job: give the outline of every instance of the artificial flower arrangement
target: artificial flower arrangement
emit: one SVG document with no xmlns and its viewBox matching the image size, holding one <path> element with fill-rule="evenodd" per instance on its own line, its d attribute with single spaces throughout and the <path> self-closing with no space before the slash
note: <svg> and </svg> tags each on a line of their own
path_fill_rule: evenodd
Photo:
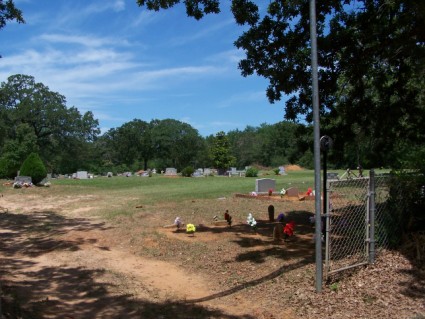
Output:
<svg viewBox="0 0 425 319">
<path fill-rule="evenodd" d="M 280 192 L 281 199 L 286 193 L 286 191 L 283 187 Z"/>
<path fill-rule="evenodd" d="M 186 232 L 189 234 L 193 234 L 192 235 L 195 233 L 196 229 L 195 225 L 191 224 L 187 224 L 186 228 Z"/>
<path fill-rule="evenodd" d="M 268 195 L 271 196 L 272 196 L 273 192 L 273 190 L 271 187 L 268 191 Z"/>
<path fill-rule="evenodd" d="M 295 222 L 293 221 L 289 221 L 284 227 L 283 231 L 284 233 L 284 238 L 285 240 L 294 235 Z"/>
<path fill-rule="evenodd" d="M 180 217 L 176 217 L 175 221 L 174 222 L 174 226 L 175 224 L 178 230 L 181 228 L 182 224 L 183 224 L 181 219 Z"/>
<path fill-rule="evenodd" d="M 282 223 L 284 222 L 285 218 L 285 217 L 284 213 L 280 213 L 277 217 L 277 222 Z"/>
<path fill-rule="evenodd" d="M 252 215 L 253 214 L 249 213 L 247 218 L 247 222 L 249 226 L 251 226 L 252 229 L 255 230 L 257 229 L 257 223 L 255 219 Z"/>
<path fill-rule="evenodd" d="M 227 209 L 224 215 L 224 218 L 227 222 L 230 227 L 231 227 L 232 221 L 232 217 L 228 212 L 228 211 Z"/>
</svg>

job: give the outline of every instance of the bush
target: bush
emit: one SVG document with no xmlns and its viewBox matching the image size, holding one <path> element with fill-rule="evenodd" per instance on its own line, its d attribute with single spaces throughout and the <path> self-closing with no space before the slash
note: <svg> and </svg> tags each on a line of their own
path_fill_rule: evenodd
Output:
<svg viewBox="0 0 425 319">
<path fill-rule="evenodd" d="M 38 154 L 34 153 L 31 153 L 25 160 L 22 165 L 20 169 L 20 175 L 25 176 L 30 176 L 32 179 L 32 183 L 36 185 L 37 184 L 41 182 L 46 176 L 47 175 L 47 171 L 41 159 Z"/>
<path fill-rule="evenodd" d="M 187 166 L 189 167 L 185 167 L 181 172 L 182 176 L 187 177 L 191 177 L 195 170 L 194 169 L 192 166 Z"/>
<path fill-rule="evenodd" d="M 247 169 L 245 176 L 248 177 L 257 177 L 258 175 L 259 170 L 253 167 L 251 167 Z"/>
<path fill-rule="evenodd" d="M 277 168 L 272 171 L 276 174 L 274 175 L 279 175 L 280 169 L 278 168 Z"/>
</svg>

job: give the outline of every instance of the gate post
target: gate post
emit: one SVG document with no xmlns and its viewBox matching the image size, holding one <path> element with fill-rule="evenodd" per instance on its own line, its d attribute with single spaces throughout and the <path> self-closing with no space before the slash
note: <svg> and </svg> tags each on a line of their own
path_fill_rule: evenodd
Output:
<svg viewBox="0 0 425 319">
<path fill-rule="evenodd" d="M 369 230 L 369 263 L 374 263 L 375 261 L 375 214 L 376 210 L 375 203 L 375 173 L 374 169 L 371 169 L 369 175 L 369 221 L 370 225 Z"/>
</svg>

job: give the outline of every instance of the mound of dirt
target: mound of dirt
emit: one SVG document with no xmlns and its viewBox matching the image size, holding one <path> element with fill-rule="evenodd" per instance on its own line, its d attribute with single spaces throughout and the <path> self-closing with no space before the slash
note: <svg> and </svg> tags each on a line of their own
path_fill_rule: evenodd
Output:
<svg viewBox="0 0 425 319">
<path fill-rule="evenodd" d="M 298 171 L 303 170 L 305 169 L 298 165 L 286 165 L 284 166 L 286 171 Z"/>
</svg>

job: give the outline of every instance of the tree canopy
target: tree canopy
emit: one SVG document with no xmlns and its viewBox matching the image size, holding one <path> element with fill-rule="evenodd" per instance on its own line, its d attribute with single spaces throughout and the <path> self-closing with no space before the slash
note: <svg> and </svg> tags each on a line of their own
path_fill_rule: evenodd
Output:
<svg viewBox="0 0 425 319">
<path fill-rule="evenodd" d="M 12 21 L 14 20 L 18 22 L 19 23 L 25 23 L 25 22 L 22 15 L 22 11 L 17 8 L 16 7 L 13 1 L 14 0 L 0 0 L 0 28 L 1 30 L 5 26 L 8 21 Z"/>
<path fill-rule="evenodd" d="M 28 156 L 27 152 L 38 150 L 42 158 L 49 161 L 48 169 L 59 168 L 64 165 L 69 165 L 80 156 L 85 156 L 80 147 L 83 141 L 93 141 L 100 132 L 97 121 L 91 112 L 87 112 L 83 115 L 74 107 L 67 108 L 65 97 L 56 92 L 50 91 L 48 87 L 41 83 L 36 82 L 32 76 L 18 74 L 9 77 L 7 82 L 2 82 L 0 86 L 0 129 L 2 133 L 0 141 L 1 157 L 11 156 L 10 152 L 14 153 L 13 157 L 18 161 L 22 160 L 22 156 Z M 16 148 L 11 147 L 14 143 L 20 146 Z M 25 147 L 25 151 L 20 152 Z"/>
<path fill-rule="evenodd" d="M 317 21 L 320 109 L 324 131 L 335 138 L 335 154 L 341 159 L 346 148 L 353 150 L 349 157 L 379 165 L 389 165 L 387 153 L 399 154 L 418 145 L 425 136 L 425 126 L 423 122 L 425 111 L 425 2 L 421 0 L 324 0 L 317 3 Z M 231 7 L 236 23 L 249 27 L 235 42 L 235 46 L 245 51 L 246 56 L 238 63 L 243 77 L 256 74 L 270 80 L 266 93 L 271 104 L 280 101 L 285 95 L 285 118 L 292 121 L 305 120 L 311 123 L 312 117 L 309 18 L 309 1 L 270 1 L 265 12 L 261 11 L 255 1 L 245 0 L 232 0 Z M 188 16 L 200 19 L 206 14 L 220 12 L 218 0 L 184 1 Z M 180 0 L 137 0 L 138 4 L 152 10 L 166 9 L 180 3 Z"/>
</svg>

